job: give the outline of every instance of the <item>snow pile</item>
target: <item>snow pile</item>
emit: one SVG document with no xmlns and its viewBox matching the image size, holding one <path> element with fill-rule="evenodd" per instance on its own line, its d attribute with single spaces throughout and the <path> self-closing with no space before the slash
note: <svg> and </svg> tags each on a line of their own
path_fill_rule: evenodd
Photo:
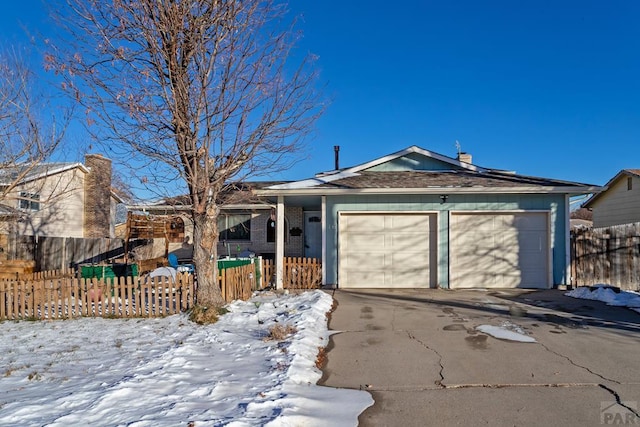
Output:
<svg viewBox="0 0 640 427">
<path fill-rule="evenodd" d="M 97 425 L 173 426 L 177 425 L 212 426 L 357 425 L 357 416 L 374 402 L 368 392 L 320 387 L 315 384 L 322 374 L 315 364 L 319 349 L 327 345 L 329 334 L 326 316 L 332 305 L 332 298 L 319 290 L 294 296 L 259 295 L 246 302 L 235 302 L 227 308 L 231 311 L 213 325 L 202 326 L 191 323 L 183 314 L 159 319 L 116 319 L 86 318 L 69 321 L 39 322 L 0 322 L 0 425 L 42 426 Z M 277 329 L 293 332 L 285 339 L 272 339 L 273 331 Z"/>
<path fill-rule="evenodd" d="M 625 291 L 615 292 L 610 286 L 604 285 L 598 285 L 593 287 L 579 287 L 573 290 L 566 292 L 565 295 L 575 298 L 594 300 L 605 302 L 607 305 L 616 306 L 628 307 L 636 311 L 640 312 L 640 293 L 629 291 Z"/>
<path fill-rule="evenodd" d="M 529 336 L 517 325 L 510 322 L 503 322 L 501 326 L 483 325 L 477 326 L 476 330 L 484 333 L 499 339 L 529 343 L 536 342 L 536 341 L 533 337 Z"/>
</svg>

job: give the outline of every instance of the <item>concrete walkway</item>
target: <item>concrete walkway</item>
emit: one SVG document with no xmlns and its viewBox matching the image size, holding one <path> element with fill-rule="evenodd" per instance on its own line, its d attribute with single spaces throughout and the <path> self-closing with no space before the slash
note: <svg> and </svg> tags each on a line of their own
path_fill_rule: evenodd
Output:
<svg viewBox="0 0 640 427">
<path fill-rule="evenodd" d="M 415 290 L 387 291 L 373 290 L 351 291 L 331 291 L 338 304 L 328 325 L 339 333 L 333 335 L 321 385 L 369 390 L 376 403 L 359 417 L 361 426 L 479 426 L 582 426 L 612 424 L 616 421 L 639 424 L 640 394 L 640 314 L 627 309 L 609 307 L 601 303 L 564 297 L 561 291 L 473 291 Z M 501 326 L 513 330 L 519 329 L 537 341 L 530 343 L 502 340 L 477 331 L 479 325 Z"/>
</svg>

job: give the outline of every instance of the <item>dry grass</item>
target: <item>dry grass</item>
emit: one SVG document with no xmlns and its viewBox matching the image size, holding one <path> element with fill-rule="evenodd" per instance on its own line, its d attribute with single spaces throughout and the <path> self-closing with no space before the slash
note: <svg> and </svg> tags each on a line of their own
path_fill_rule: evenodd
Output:
<svg viewBox="0 0 640 427">
<path fill-rule="evenodd" d="M 206 324 L 212 324 L 217 322 L 220 316 L 228 312 L 224 307 L 217 308 L 213 307 L 205 307 L 197 305 L 190 311 L 189 318 L 192 322 L 203 325 Z"/>
<path fill-rule="evenodd" d="M 265 339 L 266 340 L 281 341 L 285 339 L 289 336 L 293 334 L 297 331 L 296 327 L 291 325 L 277 324 L 269 328 L 269 333 Z"/>
<path fill-rule="evenodd" d="M 326 347 L 319 347 L 318 355 L 317 355 L 315 364 L 318 369 L 322 371 L 326 365 L 327 361 L 327 352 Z"/>
</svg>

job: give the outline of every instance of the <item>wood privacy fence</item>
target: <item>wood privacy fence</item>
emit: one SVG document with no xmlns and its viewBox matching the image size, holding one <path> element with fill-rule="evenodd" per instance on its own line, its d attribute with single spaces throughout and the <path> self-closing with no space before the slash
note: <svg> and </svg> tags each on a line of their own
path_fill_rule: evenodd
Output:
<svg viewBox="0 0 640 427">
<path fill-rule="evenodd" d="M 0 260 L 0 279 L 17 279 L 26 275 L 32 274 L 35 270 L 35 261 L 25 260 Z"/>
<path fill-rule="evenodd" d="M 0 320 L 55 319 L 65 319 L 84 316 L 117 317 L 159 317 L 177 313 L 191 308 L 194 304 L 194 284 L 192 275 L 179 274 L 175 282 L 166 278 L 124 277 L 114 280 L 106 280 L 67 278 L 38 280 L 0 280 Z"/>
<path fill-rule="evenodd" d="M 586 286 L 603 283 L 613 285 L 625 290 L 633 290 L 640 289 L 640 223 L 593 229 L 577 229 L 571 231 L 571 268 L 572 286 Z"/>
<path fill-rule="evenodd" d="M 322 266 L 320 260 L 313 258 L 285 257 L 283 268 L 283 287 L 286 289 L 312 289 L 319 288 L 322 283 Z M 275 275 L 275 263 L 270 260 L 263 260 L 263 277 L 268 285 L 273 284 Z"/>
<path fill-rule="evenodd" d="M 123 239 L 91 238 L 51 237 L 43 236 L 19 236 L 2 234 L 0 238 L 0 246 L 3 256 L 15 260 L 34 260 L 38 271 L 57 270 L 67 270 L 78 264 L 94 263 L 125 256 Z M 142 239 L 129 242 L 129 249 L 145 244 L 149 241 Z"/>
</svg>

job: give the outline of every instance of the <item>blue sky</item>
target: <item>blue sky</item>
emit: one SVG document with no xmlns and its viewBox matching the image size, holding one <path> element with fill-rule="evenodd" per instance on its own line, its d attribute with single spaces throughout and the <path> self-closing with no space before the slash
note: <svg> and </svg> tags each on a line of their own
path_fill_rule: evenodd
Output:
<svg viewBox="0 0 640 427">
<path fill-rule="evenodd" d="M 603 185 L 622 168 L 640 168 L 640 1 L 423 1 L 291 0 L 291 13 L 302 16 L 299 27 L 305 33 L 298 46 L 298 53 L 310 52 L 319 56 L 320 79 L 331 102 L 308 145 L 307 158 L 282 175 L 282 179 L 302 179 L 316 172 L 333 169 L 333 145 L 341 145 L 341 167 L 357 164 L 415 145 L 454 157 L 456 153 L 455 140 L 459 141 L 463 150 L 472 154 L 476 164 L 534 175 Z M 0 21 L 0 36 L 4 42 L 22 42 L 23 33 L 16 24 L 17 19 L 33 29 L 41 26 L 45 16 L 39 0 L 5 3 Z"/>
</svg>

